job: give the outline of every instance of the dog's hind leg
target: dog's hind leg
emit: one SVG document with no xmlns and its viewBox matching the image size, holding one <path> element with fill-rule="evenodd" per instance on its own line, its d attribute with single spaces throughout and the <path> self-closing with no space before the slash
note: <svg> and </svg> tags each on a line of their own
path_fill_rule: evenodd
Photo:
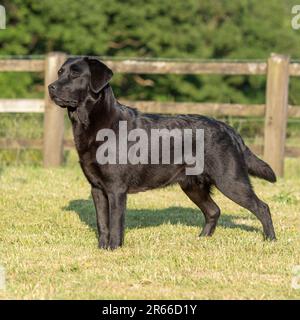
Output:
<svg viewBox="0 0 300 320">
<path fill-rule="evenodd" d="M 268 205 L 259 199 L 253 190 L 247 173 L 242 174 L 237 177 L 226 177 L 226 172 L 225 175 L 215 179 L 215 184 L 218 189 L 227 197 L 236 203 L 252 212 L 259 220 L 262 224 L 264 233 L 266 239 L 271 240 L 275 240 L 276 238 L 272 220 L 270 212 Z"/>
<path fill-rule="evenodd" d="M 220 215 L 220 209 L 210 196 L 209 192 L 209 188 L 203 190 L 199 185 L 195 184 L 186 186 L 181 183 L 181 188 L 186 194 L 201 210 L 205 217 L 205 225 L 200 235 L 201 236 L 211 236 L 216 228 L 217 222 Z"/>
</svg>

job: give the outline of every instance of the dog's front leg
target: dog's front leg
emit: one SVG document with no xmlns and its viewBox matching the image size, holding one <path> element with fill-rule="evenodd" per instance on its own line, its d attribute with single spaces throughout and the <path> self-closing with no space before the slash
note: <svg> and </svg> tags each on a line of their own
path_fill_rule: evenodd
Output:
<svg viewBox="0 0 300 320">
<path fill-rule="evenodd" d="M 114 249 L 120 246 L 122 246 L 124 238 L 125 219 L 126 201 L 127 197 L 126 193 L 108 193 L 109 211 L 109 232 L 110 230 L 109 247 L 110 249 Z"/>
<path fill-rule="evenodd" d="M 98 232 L 99 236 L 99 247 L 102 248 L 108 248 L 109 244 L 109 208 L 108 201 L 107 197 L 101 189 L 93 187 L 91 191 L 96 211 L 97 225 Z"/>
</svg>

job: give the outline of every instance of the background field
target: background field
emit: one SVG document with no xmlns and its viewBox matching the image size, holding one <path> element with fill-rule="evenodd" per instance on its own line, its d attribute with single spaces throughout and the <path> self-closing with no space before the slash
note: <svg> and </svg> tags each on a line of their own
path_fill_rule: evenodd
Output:
<svg viewBox="0 0 300 320">
<path fill-rule="evenodd" d="M 275 185 L 254 179 L 253 183 L 258 194 L 270 205 L 278 238 L 276 243 L 263 242 L 260 224 L 255 217 L 215 191 L 215 196 L 223 212 L 215 235 L 211 238 L 198 238 L 203 216 L 176 186 L 130 196 L 128 203 L 127 224 L 125 247 L 112 252 L 97 249 L 94 208 L 89 195 L 89 187 L 78 166 L 50 170 L 30 167 L 9 167 L 1 169 L 0 184 L 0 262 L 7 270 L 7 290 L 0 292 L 0 298 L 75 299 L 149 298 L 226 299 L 300 299 L 300 291 L 291 288 L 292 267 L 300 264 L 300 241 L 299 236 L 300 218 L 300 165 L 298 160 L 288 160 L 286 178 Z"/>
</svg>

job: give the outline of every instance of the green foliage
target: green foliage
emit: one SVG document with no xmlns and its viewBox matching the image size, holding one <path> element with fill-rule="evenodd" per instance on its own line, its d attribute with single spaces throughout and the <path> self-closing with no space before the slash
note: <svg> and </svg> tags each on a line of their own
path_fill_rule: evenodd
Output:
<svg viewBox="0 0 300 320">
<path fill-rule="evenodd" d="M 26 72 L 9 72 L 7 73 L 0 73 L 0 94 L 1 98 L 25 98 L 23 97 L 32 98 L 42 98 L 44 95 L 44 88 L 42 84 L 42 77 L 38 74 L 34 74 Z"/>
<path fill-rule="evenodd" d="M 272 51 L 289 54 L 294 58 L 300 57 L 299 31 L 293 31 L 290 25 L 291 16 L 291 7 L 296 1 L 258 0 L 236 0 L 226 1 L 218 0 L 210 1 L 184 0 L 148 0 L 147 2 L 134 0 L 88 0 L 84 1 L 64 0 L 37 1 L 33 0 L 3 0 L 8 14 L 7 30 L 0 30 L 0 55 L 28 55 L 43 54 L 52 50 L 62 51 L 75 55 L 102 55 L 134 57 L 151 57 L 197 59 L 266 59 Z M 182 77 L 170 75 L 162 77 L 143 75 L 141 77 L 120 76 L 113 79 L 117 92 L 133 99 L 182 100 L 199 101 L 242 102 L 262 103 L 264 99 L 265 81 L 264 77 L 208 77 L 186 76 Z M 26 95 L 28 85 L 34 86 L 37 82 L 26 75 L 21 75 L 18 82 L 13 80 L 11 88 L 5 85 L 6 80 L 10 79 L 10 75 L 0 75 L 0 95 L 10 97 L 21 94 Z M 300 104 L 300 82 L 291 82 L 291 101 Z M 142 87 L 140 77 L 148 80 Z M 21 84 L 25 89 L 21 90 Z"/>
</svg>

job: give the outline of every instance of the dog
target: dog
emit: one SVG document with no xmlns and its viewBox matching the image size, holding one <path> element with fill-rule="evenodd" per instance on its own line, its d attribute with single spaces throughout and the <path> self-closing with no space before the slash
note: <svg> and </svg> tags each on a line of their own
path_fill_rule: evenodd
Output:
<svg viewBox="0 0 300 320">
<path fill-rule="evenodd" d="M 264 238 L 270 240 L 276 239 L 273 223 L 268 205 L 258 198 L 251 185 L 249 175 L 264 179 L 272 183 L 276 182 L 276 177 L 270 166 L 253 154 L 233 128 L 218 120 L 200 115 L 178 115 L 174 116 L 158 114 L 150 114 L 142 113 L 135 109 L 121 104 L 116 100 L 110 82 L 114 73 L 104 63 L 92 57 L 70 58 L 61 66 L 58 72 L 58 79 L 48 86 L 50 98 L 59 106 L 67 109 L 72 125 L 75 143 L 83 173 L 91 186 L 91 192 L 96 211 L 99 247 L 106 249 L 115 249 L 123 245 L 124 239 L 124 227 L 127 194 L 163 187 L 173 184 L 178 183 L 185 194 L 197 205 L 204 215 L 206 222 L 199 236 L 211 236 L 215 230 L 220 213 L 220 209 L 211 196 L 211 188 L 215 187 L 231 200 L 253 213 L 259 220 L 263 227 Z M 194 143 L 195 137 L 194 131 L 198 129 L 204 131 L 204 165 L 201 174 L 187 175 L 185 171 L 189 166 L 186 162 L 165 164 L 160 162 L 155 164 L 107 163 L 100 164 L 97 160 L 97 152 L 107 141 L 98 141 L 97 136 L 99 130 L 108 129 L 114 132 L 118 138 L 122 138 L 118 131 L 121 122 L 126 122 L 128 131 L 136 129 L 142 129 L 149 133 L 153 129 L 192 129 Z M 175 150 L 174 140 L 171 149 Z"/>
</svg>

